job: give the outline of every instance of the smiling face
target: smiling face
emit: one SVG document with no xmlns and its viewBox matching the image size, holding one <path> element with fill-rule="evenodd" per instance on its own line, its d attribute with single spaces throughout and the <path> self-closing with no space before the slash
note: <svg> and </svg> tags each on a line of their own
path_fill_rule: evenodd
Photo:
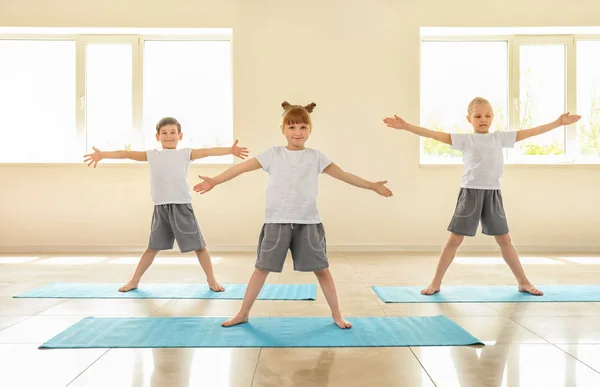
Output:
<svg viewBox="0 0 600 387">
<path fill-rule="evenodd" d="M 288 142 L 287 147 L 290 150 L 300 150 L 304 149 L 306 141 L 307 141 L 310 135 L 311 129 L 309 124 L 303 123 L 295 123 L 291 124 L 284 125 L 283 132 Z"/>
<path fill-rule="evenodd" d="M 178 121 L 174 118 L 170 117 L 165 117 L 159 121 L 159 122 L 156 126 L 156 138 L 161 144 L 163 149 L 176 149 L 179 141 L 182 140 L 181 126 Z"/>
<path fill-rule="evenodd" d="M 157 140 L 160 141 L 163 149 L 176 149 L 178 143 L 182 138 L 182 134 L 179 130 L 177 126 L 178 125 L 170 124 L 161 127 L 156 135 Z"/>
<path fill-rule="evenodd" d="M 305 144 L 309 137 L 312 129 L 312 123 L 310 118 L 310 114 L 305 108 L 298 106 L 291 108 L 285 112 L 282 121 L 281 130 L 287 140 L 287 148 L 290 150 L 304 150 Z"/>
<path fill-rule="evenodd" d="M 476 133 L 488 133 L 492 123 L 494 116 L 493 110 L 490 104 L 484 102 L 482 103 L 478 103 L 470 106 L 469 111 L 467 118 Z"/>
</svg>

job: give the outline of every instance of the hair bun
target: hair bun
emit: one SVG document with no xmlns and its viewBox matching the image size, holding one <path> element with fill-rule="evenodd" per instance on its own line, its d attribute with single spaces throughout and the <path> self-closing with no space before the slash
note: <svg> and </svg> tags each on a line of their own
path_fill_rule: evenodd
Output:
<svg viewBox="0 0 600 387">
<path fill-rule="evenodd" d="M 316 103 L 312 102 L 308 105 L 304 106 L 305 109 L 310 113 L 312 113 L 313 109 L 317 106 Z"/>
</svg>

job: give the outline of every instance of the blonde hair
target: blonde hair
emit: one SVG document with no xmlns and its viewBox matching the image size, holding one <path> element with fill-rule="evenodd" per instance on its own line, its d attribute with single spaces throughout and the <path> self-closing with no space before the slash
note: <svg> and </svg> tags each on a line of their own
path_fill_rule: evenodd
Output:
<svg viewBox="0 0 600 387">
<path fill-rule="evenodd" d="M 471 114 L 475 106 L 479 104 L 486 104 L 490 106 L 490 108 L 492 107 L 491 103 L 486 99 L 481 97 L 476 97 L 469 103 L 468 108 L 468 115 L 472 115 Z"/>
<path fill-rule="evenodd" d="M 312 130 L 312 121 L 310 115 L 316 105 L 314 102 L 308 105 L 304 106 L 296 105 L 292 105 L 288 102 L 284 101 L 281 105 L 284 110 L 282 117 L 281 127 L 283 128 L 286 125 L 301 124 L 307 124 Z"/>
</svg>

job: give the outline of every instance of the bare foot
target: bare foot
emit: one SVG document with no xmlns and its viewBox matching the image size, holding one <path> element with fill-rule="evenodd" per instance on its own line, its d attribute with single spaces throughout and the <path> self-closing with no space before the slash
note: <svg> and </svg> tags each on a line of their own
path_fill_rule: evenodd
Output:
<svg viewBox="0 0 600 387">
<path fill-rule="evenodd" d="M 543 292 L 536 288 L 533 284 L 529 283 L 524 285 L 519 285 L 519 291 L 522 292 L 526 292 L 532 294 L 532 295 L 541 296 L 543 295 Z"/>
<path fill-rule="evenodd" d="M 118 289 L 119 292 L 127 292 L 138 288 L 138 282 L 133 282 L 135 281 L 131 280 L 123 286 Z"/>
<path fill-rule="evenodd" d="M 440 291 L 440 285 L 429 284 L 426 288 L 425 288 L 421 290 L 421 294 L 424 295 L 432 295 Z"/>
<path fill-rule="evenodd" d="M 243 324 L 248 322 L 248 316 L 241 315 L 237 315 L 222 323 L 221 326 L 225 327 L 229 327 L 241 324 Z"/>
<path fill-rule="evenodd" d="M 347 329 L 352 327 L 352 324 L 344 319 L 341 315 L 340 315 L 336 317 L 334 316 L 333 318 L 335 323 L 339 328 L 343 329 Z"/>
<path fill-rule="evenodd" d="M 219 284 L 215 281 L 213 281 L 209 282 L 209 286 L 212 291 L 217 292 L 222 292 L 226 289 Z"/>
</svg>

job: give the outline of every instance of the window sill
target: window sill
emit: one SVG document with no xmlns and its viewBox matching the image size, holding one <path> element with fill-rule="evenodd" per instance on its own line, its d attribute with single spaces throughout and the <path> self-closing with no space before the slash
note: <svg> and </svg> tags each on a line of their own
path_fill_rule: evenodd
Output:
<svg viewBox="0 0 600 387">
<path fill-rule="evenodd" d="M 80 168 L 84 167 L 93 168 L 85 163 L 79 162 L 20 162 L 13 163 L 9 162 L 0 162 L 0 168 L 25 167 L 39 168 L 48 167 Z M 148 164 L 147 162 L 125 161 L 118 161 L 116 162 L 100 162 L 96 168 L 145 168 Z M 195 161 L 190 164 L 191 168 L 199 167 L 208 168 L 220 168 L 233 166 L 235 162 L 201 162 Z"/>
<path fill-rule="evenodd" d="M 504 166 L 507 168 L 543 168 L 547 167 L 552 168 L 594 168 L 600 168 L 600 160 L 595 161 L 522 161 L 505 162 Z M 420 168 L 456 167 L 463 168 L 463 163 L 461 160 L 453 161 L 448 160 L 444 162 L 440 161 L 430 161 L 432 162 L 422 161 L 418 164 Z"/>
</svg>

